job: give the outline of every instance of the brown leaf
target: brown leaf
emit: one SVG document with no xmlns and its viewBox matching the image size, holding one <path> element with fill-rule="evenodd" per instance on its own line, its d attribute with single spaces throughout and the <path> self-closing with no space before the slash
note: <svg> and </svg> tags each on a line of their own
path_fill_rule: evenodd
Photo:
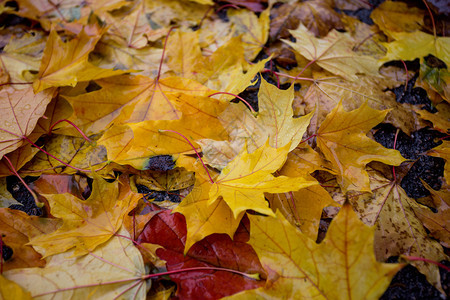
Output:
<svg viewBox="0 0 450 300">
<path fill-rule="evenodd" d="M 332 29 L 342 29 L 344 28 L 339 15 L 325 0 L 313 0 L 299 3 L 285 4 L 271 10 L 270 39 L 273 41 L 283 38 L 288 38 L 290 35 L 289 30 L 297 29 L 300 23 L 304 24 L 316 37 L 325 36 Z"/>
<path fill-rule="evenodd" d="M 377 229 L 375 233 L 375 251 L 377 259 L 383 261 L 392 256 L 397 256 L 403 254 L 430 259 L 438 262 L 446 258 L 441 245 L 437 242 L 429 238 L 425 229 L 422 223 L 418 218 L 415 212 L 417 210 L 426 208 L 414 200 L 409 198 L 401 187 L 394 181 L 390 181 L 373 170 L 369 169 L 369 174 L 371 178 L 371 189 L 372 193 L 355 193 L 350 195 L 349 200 L 355 208 L 363 222 L 368 225 L 376 225 Z M 420 261 L 416 261 L 411 263 L 422 273 L 426 275 L 428 281 L 437 288 L 442 291 L 438 266 L 427 262 Z"/>
</svg>

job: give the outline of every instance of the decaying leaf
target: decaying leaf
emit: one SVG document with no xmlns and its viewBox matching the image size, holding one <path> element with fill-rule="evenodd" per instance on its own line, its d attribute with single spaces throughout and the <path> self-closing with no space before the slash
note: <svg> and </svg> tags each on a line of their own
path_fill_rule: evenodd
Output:
<svg viewBox="0 0 450 300">
<path fill-rule="evenodd" d="M 420 207 L 415 210 L 418 218 L 422 221 L 424 225 L 430 232 L 431 236 L 432 236 L 439 240 L 444 247 L 449 248 L 450 246 L 450 191 L 447 189 L 442 189 L 438 191 L 434 190 L 428 185 L 424 182 L 422 182 L 425 187 L 430 191 L 433 201 L 433 202 L 437 210 L 436 214 L 429 209 L 424 207 Z"/>
<path fill-rule="evenodd" d="M 425 229 L 415 213 L 416 210 L 420 210 L 426 208 L 407 196 L 404 190 L 393 181 L 389 181 L 374 170 L 369 170 L 369 174 L 371 178 L 371 193 L 355 193 L 349 197 L 350 201 L 355 208 L 363 222 L 368 225 L 376 225 L 375 238 L 376 247 L 375 252 L 377 259 L 383 261 L 392 256 L 396 256 L 403 254 L 419 257 L 424 257 L 437 262 L 446 258 L 442 248 L 439 243 L 429 238 Z M 418 261 L 411 263 L 417 267 L 420 272 L 426 275 L 427 279 L 438 288 L 442 290 L 440 280 L 439 270 L 437 266 L 428 262 Z"/>
<path fill-rule="evenodd" d="M 423 25 L 423 18 L 426 13 L 422 10 L 414 7 L 408 7 L 407 3 L 401 2 L 385 1 L 372 11 L 371 17 L 374 22 L 382 31 L 388 35 L 392 32 L 413 32 L 417 30 L 420 30 Z"/>
<path fill-rule="evenodd" d="M 443 141 L 442 144 L 430 150 L 429 150 L 427 154 L 431 156 L 440 157 L 446 160 L 446 162 L 444 172 L 444 176 L 447 183 L 450 183 L 450 142 L 448 141 Z"/>
<path fill-rule="evenodd" d="M 359 108 L 350 112 L 344 111 L 341 101 L 326 118 L 319 128 L 317 135 L 317 142 L 318 146 L 328 160 L 332 163 L 335 170 L 339 176 L 339 184 L 344 191 L 353 190 L 370 191 L 369 182 L 369 178 L 366 171 L 364 170 L 364 166 L 371 161 L 379 161 L 384 163 L 398 166 L 405 160 L 397 150 L 387 149 L 367 137 L 366 133 L 385 118 L 387 111 L 380 111 L 372 109 L 365 103 Z"/>
</svg>

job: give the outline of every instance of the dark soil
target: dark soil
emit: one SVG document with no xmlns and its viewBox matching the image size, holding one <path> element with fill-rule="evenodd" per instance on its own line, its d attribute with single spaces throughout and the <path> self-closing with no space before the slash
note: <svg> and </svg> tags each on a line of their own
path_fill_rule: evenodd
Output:
<svg viewBox="0 0 450 300">
<path fill-rule="evenodd" d="M 440 300 L 446 298 L 442 294 L 427 281 L 425 276 L 419 272 L 416 268 L 410 265 L 407 265 L 395 275 L 390 285 L 380 299 L 383 300 L 413 300 L 417 299 Z M 448 281 L 444 283 L 444 277 L 448 277 L 449 272 L 446 272 L 441 269 L 442 285 L 447 284 L 448 286 Z M 443 271 L 447 275 L 442 276 Z"/>
<path fill-rule="evenodd" d="M 23 205 L 14 204 L 9 206 L 9 208 L 18 210 L 23 211 L 29 215 L 42 216 L 44 212 L 41 208 L 37 207 L 34 199 L 32 195 L 22 183 L 16 176 L 8 176 L 7 179 L 7 189 L 16 200 Z M 37 179 L 36 177 L 27 177 L 23 179 L 27 184 Z"/>
<path fill-rule="evenodd" d="M 168 155 L 158 155 L 160 156 L 155 156 L 148 159 L 147 166 L 143 169 L 147 170 L 158 171 L 167 171 L 173 169 L 175 165 L 172 156 Z"/>
<path fill-rule="evenodd" d="M 431 193 L 422 185 L 421 179 L 423 180 L 435 190 L 440 190 L 442 183 L 441 178 L 443 175 L 445 160 L 441 158 L 424 155 L 426 151 L 438 146 L 442 143 L 439 139 L 446 135 L 429 128 L 423 128 L 411 134 L 411 137 L 400 131 L 397 136 L 396 145 L 395 149 L 399 150 L 402 156 L 413 161 L 413 163 L 407 174 L 403 178 L 400 185 L 404 189 L 408 196 L 415 199 L 427 196 Z M 375 140 L 387 148 L 394 148 L 394 141 L 397 130 L 392 124 L 382 124 L 376 127 L 376 132 L 374 135 Z"/>
</svg>

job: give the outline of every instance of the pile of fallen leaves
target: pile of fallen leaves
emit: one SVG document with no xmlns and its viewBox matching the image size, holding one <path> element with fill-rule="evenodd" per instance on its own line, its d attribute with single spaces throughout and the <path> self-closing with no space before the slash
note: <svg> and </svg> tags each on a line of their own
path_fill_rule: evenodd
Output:
<svg viewBox="0 0 450 300">
<path fill-rule="evenodd" d="M 379 299 L 396 273 L 409 262 L 416 268 L 443 294 L 439 269 L 449 247 L 450 111 L 448 21 L 433 1 L 416 1 L 414 7 L 402 2 L 328 0 L 290 1 L 135 0 L 80 0 L 1 1 L 0 106 L 0 299 L 50 298 L 65 299 L 167 298 L 174 295 L 183 298 L 259 298 Z M 406 179 L 422 158 L 440 162 L 434 182 L 418 175 L 413 184 L 422 188 L 421 197 L 406 190 Z M 412 139 L 417 132 L 432 134 L 432 145 L 408 157 L 403 137 Z M 390 135 L 382 140 L 378 134 L 389 131 Z"/>
</svg>

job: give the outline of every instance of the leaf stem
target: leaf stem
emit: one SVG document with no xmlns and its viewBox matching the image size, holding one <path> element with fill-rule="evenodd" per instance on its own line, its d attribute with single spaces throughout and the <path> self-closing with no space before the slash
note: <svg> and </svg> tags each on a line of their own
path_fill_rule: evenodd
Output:
<svg viewBox="0 0 450 300">
<path fill-rule="evenodd" d="M 403 64 L 405 69 L 406 75 L 405 86 L 404 90 L 406 93 L 407 89 L 407 88 L 409 77 L 408 69 L 406 63 L 405 64 L 404 60 L 401 59 L 401 61 Z"/>
<path fill-rule="evenodd" d="M 1 82 L 0 87 L 6 85 L 22 85 L 29 84 L 33 84 L 33 82 L 5 82 L 7 83 L 2 83 Z"/>
<path fill-rule="evenodd" d="M 48 134 L 50 135 L 54 127 L 58 124 L 62 122 L 66 122 L 68 123 L 76 129 L 83 137 L 87 142 L 92 143 L 92 140 L 88 138 L 82 130 L 76 125 L 72 122 L 66 119 L 62 119 L 54 123 L 49 129 Z"/>
<path fill-rule="evenodd" d="M 303 140 L 298 144 L 301 144 L 307 141 L 312 138 L 317 136 L 317 134 L 314 134 L 304 140 Z"/>
<path fill-rule="evenodd" d="M 437 262 L 433 260 L 428 259 L 420 257 L 411 256 L 401 255 L 401 257 L 409 261 L 421 261 L 433 264 L 438 266 L 439 267 L 444 269 L 445 270 L 450 272 L 450 268 L 441 263 Z"/>
<path fill-rule="evenodd" d="M 174 29 L 176 27 L 172 26 L 169 30 L 166 37 L 164 44 L 163 50 L 160 62 L 156 79 L 155 78 L 155 82 L 158 82 L 160 78 L 162 66 L 165 54 L 167 43 L 170 34 Z"/>
<path fill-rule="evenodd" d="M 394 139 L 393 149 L 396 150 L 396 144 L 398 135 L 400 130 L 398 129 L 397 129 Z M 393 177 L 395 183 L 396 181 L 396 179 L 395 166 L 391 167 L 393 168 Z"/>
<path fill-rule="evenodd" d="M 190 141 L 182 134 L 176 131 L 167 129 L 168 130 L 158 130 L 161 132 L 171 132 L 175 133 L 179 135 L 189 143 L 189 144 L 195 152 L 197 156 L 201 162 L 203 166 L 206 171 L 211 183 L 215 184 L 214 183 L 214 181 L 211 176 L 207 168 L 200 155 L 196 149 Z"/>
<path fill-rule="evenodd" d="M 253 108 L 246 100 L 239 96 L 235 94 L 227 92 L 217 92 L 207 96 L 209 97 L 220 94 L 224 94 L 233 96 L 237 98 L 246 104 L 249 109 L 255 114 L 257 113 Z"/>
<path fill-rule="evenodd" d="M 235 270 L 231 269 L 216 267 L 191 267 L 193 268 L 188 268 L 175 270 L 164 272 L 152 274 L 149 274 L 143 277 L 143 279 L 147 279 L 161 276 L 175 274 L 184 272 L 197 271 L 204 270 L 208 270 L 223 271 L 238 274 L 251 279 L 259 280 L 259 275 L 258 273 L 254 274 L 249 274 Z"/>
<path fill-rule="evenodd" d="M 35 201 L 37 207 L 38 206 L 39 208 L 39 202 L 38 198 L 34 192 L 28 185 L 21 177 L 18 173 L 17 171 L 8 157 L 6 155 L 4 156 L 3 156 L 10 166 L 10 170 L 22 183 L 25 187 L 31 194 Z"/>
<path fill-rule="evenodd" d="M 436 25 L 435 22 L 434 17 L 428 5 L 426 0 L 422 0 L 422 1 L 425 5 L 431 18 L 432 23 L 433 27 L 433 33 L 436 40 L 437 37 Z"/>
<path fill-rule="evenodd" d="M 29 137 L 23 136 L 23 138 L 29 142 L 31 144 L 47 155 L 51 157 L 61 163 L 65 165 L 66 166 L 79 171 L 84 172 L 91 172 L 90 170 L 86 170 L 82 169 L 72 166 L 69 164 L 56 157 L 45 150 L 37 145 L 28 138 Z"/>
</svg>

